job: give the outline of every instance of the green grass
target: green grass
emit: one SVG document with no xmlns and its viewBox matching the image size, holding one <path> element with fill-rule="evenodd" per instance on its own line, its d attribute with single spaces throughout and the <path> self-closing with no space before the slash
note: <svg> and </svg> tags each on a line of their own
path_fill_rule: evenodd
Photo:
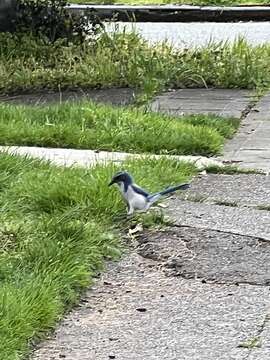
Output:
<svg viewBox="0 0 270 360">
<path fill-rule="evenodd" d="M 235 0 L 237 1 L 229 0 L 72 0 L 71 3 L 86 4 L 122 4 L 135 5 L 155 5 L 178 4 L 201 5 L 213 5 L 219 6 L 242 5 L 256 5 L 269 4 L 269 0 Z"/>
<path fill-rule="evenodd" d="M 234 207 L 238 207 L 238 206 L 237 202 L 226 201 L 222 200 L 217 200 L 213 202 L 215 203 L 213 204 L 221 206 Z"/>
<path fill-rule="evenodd" d="M 211 165 L 207 167 L 206 166 L 205 170 L 207 173 L 218 174 L 232 175 L 243 174 L 247 174 L 245 175 L 252 174 L 264 174 L 263 172 L 257 169 L 246 169 L 238 167 L 239 166 L 231 165 L 220 166 L 216 165 Z"/>
<path fill-rule="evenodd" d="M 120 168 L 115 166 L 98 166 L 90 169 L 74 168 L 58 168 L 40 161 L 17 157 L 0 153 L 0 202 L 1 206 L 0 221 L 0 359 L 5 360 L 21 359 L 28 352 L 32 342 L 40 338 L 44 332 L 53 328 L 65 310 L 77 301 L 81 291 L 91 283 L 93 275 L 102 268 L 104 259 L 117 259 L 123 248 L 119 239 L 119 232 L 124 224 L 117 221 L 118 216 L 124 212 L 124 205 L 116 188 L 107 187 L 112 174 Z M 131 172 L 137 181 L 151 191 L 155 191 L 165 186 L 188 180 L 196 171 L 194 166 L 165 159 L 159 161 L 146 159 L 124 163 L 122 167 Z"/>
<path fill-rule="evenodd" d="M 217 154 L 221 149 L 224 139 L 232 136 L 239 124 L 239 120 L 231 119 L 224 119 L 219 117 L 202 115 L 186 116 L 178 118 L 131 108 L 118 108 L 86 102 L 80 103 L 67 103 L 45 107 L 17 106 L 0 104 L 0 144 L 5 145 L 28 145 L 37 146 L 107 150 L 111 151 L 140 152 L 162 154 L 191 154 L 210 155 Z"/>
<path fill-rule="evenodd" d="M 64 89 L 112 87 L 127 86 L 141 89 L 145 94 L 151 94 L 167 87 L 198 87 L 211 86 L 228 88 L 268 88 L 270 83 L 270 72 L 266 70 L 270 65 L 270 45 L 250 46 L 242 38 L 232 44 L 226 43 L 212 44 L 200 49 L 174 49 L 167 44 L 150 45 L 136 34 L 116 33 L 110 35 L 102 33 L 96 42 L 86 42 L 82 45 L 61 43 L 60 41 L 53 45 L 48 44 L 41 40 L 35 40 L 26 36 L 16 40 L 13 35 L 0 34 L 0 93 L 9 93 L 23 91 L 33 91 L 37 89 L 53 89 L 59 91 Z"/>
<path fill-rule="evenodd" d="M 241 342 L 238 346 L 240 348 L 252 349 L 257 348 L 261 348 L 262 346 L 262 340 L 259 335 L 255 337 L 251 338 L 246 341 Z"/>
<path fill-rule="evenodd" d="M 261 210 L 270 211 L 270 205 L 258 205 L 256 208 L 259 210 Z"/>
</svg>

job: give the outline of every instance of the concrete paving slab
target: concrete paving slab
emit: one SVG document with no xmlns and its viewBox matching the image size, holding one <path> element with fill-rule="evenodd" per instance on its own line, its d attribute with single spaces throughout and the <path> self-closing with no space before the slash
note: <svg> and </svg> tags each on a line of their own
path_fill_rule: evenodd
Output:
<svg viewBox="0 0 270 360">
<path fill-rule="evenodd" d="M 269 360 L 270 356 L 270 349 L 252 349 L 250 352 L 249 357 L 248 355 L 247 360 Z"/>
<path fill-rule="evenodd" d="M 130 104 L 134 102 L 135 94 L 135 90 L 128 88 L 112 88 L 110 89 L 87 89 L 69 90 L 57 91 L 59 92 L 45 90 L 43 91 L 36 91 L 35 93 L 31 93 L 14 95 L 0 95 L 0 102 L 4 102 L 14 104 L 39 105 L 44 105 L 52 103 L 61 103 L 67 101 L 92 100 L 97 102 L 101 102 L 106 104 L 119 105 L 125 105 Z"/>
<path fill-rule="evenodd" d="M 221 162 L 213 158 L 209 158 L 201 156 L 172 156 L 162 155 L 140 154 L 136 154 L 116 152 L 112 152 L 89 150 L 68 149 L 54 148 L 31 147 L 23 146 L 0 146 L 0 152 L 6 151 L 13 154 L 32 157 L 50 161 L 56 165 L 71 166 L 82 166 L 87 167 L 96 165 L 97 163 L 102 164 L 110 163 L 111 162 L 120 163 L 130 158 L 136 158 L 149 157 L 153 158 L 168 157 L 181 161 L 192 163 L 200 169 L 213 165 L 224 166 Z"/>
<path fill-rule="evenodd" d="M 207 174 L 195 178 L 192 182 L 190 189 L 180 194 L 181 198 L 188 200 L 200 201 L 206 203 L 214 203 L 222 204 L 222 203 L 235 206 L 269 207 L 270 210 L 270 177 L 265 175 L 255 174 L 237 174 L 233 175 L 215 174 Z"/>
<path fill-rule="evenodd" d="M 238 162 L 240 167 L 247 168 L 254 168 L 269 172 L 270 170 L 270 115 L 270 92 L 267 95 L 263 97 L 242 122 L 239 130 L 235 137 L 225 145 L 222 159 L 228 161 L 234 161 Z"/>
<path fill-rule="evenodd" d="M 270 242 L 270 211 L 258 210 L 251 208 L 240 208 L 229 206 L 214 205 L 198 202 L 186 201 L 175 198 L 168 201 L 166 212 L 177 226 L 187 226 L 205 229 L 218 230 L 218 231 L 255 237 L 259 237 Z"/>
<path fill-rule="evenodd" d="M 151 109 L 155 111 L 177 115 L 203 113 L 201 114 L 216 114 L 222 116 L 240 118 L 245 110 L 247 109 L 252 100 L 252 92 L 247 90 L 221 89 L 178 89 L 163 94 L 155 98 L 151 105 Z"/>
<path fill-rule="evenodd" d="M 33 355 L 33 360 L 53 360 L 61 358 L 68 360 L 105 360 L 109 359 L 128 360 L 174 360 L 178 359 L 185 360 L 245 360 L 250 350 L 239 346 L 246 340 L 257 336 L 266 312 L 269 298 L 269 288 L 260 286 L 238 285 L 203 284 L 199 279 L 191 281 L 178 277 L 168 277 L 156 266 L 156 262 L 141 257 L 135 253 L 131 253 L 117 264 L 110 264 L 107 271 L 87 294 L 78 308 L 67 316 L 61 324 L 52 339 L 44 343 Z"/>
</svg>

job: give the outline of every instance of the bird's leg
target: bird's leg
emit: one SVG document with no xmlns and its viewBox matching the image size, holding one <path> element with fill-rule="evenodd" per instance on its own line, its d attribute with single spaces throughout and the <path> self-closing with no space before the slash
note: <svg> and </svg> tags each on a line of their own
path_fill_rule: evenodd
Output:
<svg viewBox="0 0 270 360">
<path fill-rule="evenodd" d="M 134 209 L 128 202 L 127 207 L 128 205 L 128 210 L 127 215 L 129 216 L 133 215 L 134 211 Z"/>
</svg>

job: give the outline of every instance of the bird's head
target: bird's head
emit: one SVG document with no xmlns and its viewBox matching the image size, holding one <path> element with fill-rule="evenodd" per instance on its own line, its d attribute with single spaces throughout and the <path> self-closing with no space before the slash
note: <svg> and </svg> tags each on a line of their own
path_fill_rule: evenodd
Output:
<svg viewBox="0 0 270 360">
<path fill-rule="evenodd" d="M 124 183 L 126 186 L 132 184 L 133 182 L 133 180 L 131 176 L 128 172 L 124 171 L 119 171 L 121 172 L 117 172 L 112 178 L 111 183 L 110 181 L 109 186 L 113 185 L 115 183 L 119 185 L 122 183 Z"/>
</svg>

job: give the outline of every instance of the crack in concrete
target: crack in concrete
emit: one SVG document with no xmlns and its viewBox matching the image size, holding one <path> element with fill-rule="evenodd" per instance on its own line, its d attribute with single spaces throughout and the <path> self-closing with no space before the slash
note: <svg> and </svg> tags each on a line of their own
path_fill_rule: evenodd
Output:
<svg viewBox="0 0 270 360">
<path fill-rule="evenodd" d="M 250 235 L 234 231 L 228 231 L 220 230 L 215 228 L 209 227 L 199 227 L 188 225 L 182 225 L 175 223 L 171 224 L 173 225 L 169 225 L 170 227 L 185 228 L 197 229 L 204 230 L 209 230 L 214 231 L 219 233 L 230 234 L 235 235 L 244 236 L 248 238 L 255 239 L 259 240 L 259 241 L 267 244 L 270 245 L 270 243 L 269 239 L 263 237 Z"/>
<path fill-rule="evenodd" d="M 240 120 L 241 120 L 245 119 L 258 103 L 259 99 L 257 98 L 255 101 L 254 97 L 247 106 L 242 110 Z"/>
<path fill-rule="evenodd" d="M 188 196 L 183 200 L 189 201 L 195 203 L 201 203 L 210 204 L 221 206 L 233 207 L 242 208 L 248 208 L 255 209 L 263 211 L 270 211 L 270 204 L 264 205 L 243 204 L 242 204 L 235 201 L 231 201 L 214 199 L 207 200 L 210 199 L 206 196 L 194 196 L 190 195 L 192 196 Z"/>
</svg>

